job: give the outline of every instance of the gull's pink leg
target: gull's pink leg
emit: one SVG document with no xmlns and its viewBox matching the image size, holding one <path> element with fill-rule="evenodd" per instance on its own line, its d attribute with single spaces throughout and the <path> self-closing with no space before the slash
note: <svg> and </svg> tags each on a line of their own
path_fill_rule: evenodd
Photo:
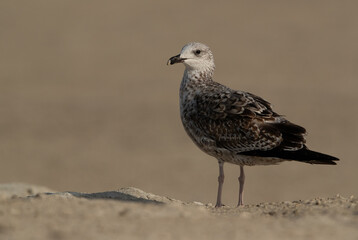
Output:
<svg viewBox="0 0 358 240">
<path fill-rule="evenodd" d="M 243 205 L 243 193 L 245 178 L 244 170 L 243 166 L 240 166 L 240 176 L 238 177 L 239 183 L 239 194 L 238 207 L 242 205 Z"/>
<path fill-rule="evenodd" d="M 219 182 L 218 188 L 217 201 L 215 206 L 216 208 L 219 207 L 223 206 L 222 201 L 221 203 L 222 189 L 224 181 L 224 175 L 223 164 L 225 163 L 219 160 L 218 162 L 219 164 L 219 171 L 218 184 Z"/>
</svg>

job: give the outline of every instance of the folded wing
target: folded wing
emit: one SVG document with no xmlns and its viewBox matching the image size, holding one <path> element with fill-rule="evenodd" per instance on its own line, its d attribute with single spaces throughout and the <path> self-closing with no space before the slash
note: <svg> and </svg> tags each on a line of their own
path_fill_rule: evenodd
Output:
<svg viewBox="0 0 358 240">
<path fill-rule="evenodd" d="M 221 88 L 220 91 L 212 91 L 209 87 L 208 91 L 197 96 L 195 100 L 198 114 L 195 117 L 195 121 L 199 128 L 205 133 L 207 137 L 215 141 L 218 147 L 227 149 L 238 154 L 268 157 L 275 157 L 308 162 L 313 159 L 331 161 L 337 159 L 328 155 L 322 154 L 308 150 L 305 145 L 305 138 L 306 130 L 302 127 L 292 123 L 273 111 L 270 103 L 255 95 L 245 92 L 231 90 L 221 85 L 211 87 Z M 311 163 L 318 163 L 318 161 Z"/>
</svg>

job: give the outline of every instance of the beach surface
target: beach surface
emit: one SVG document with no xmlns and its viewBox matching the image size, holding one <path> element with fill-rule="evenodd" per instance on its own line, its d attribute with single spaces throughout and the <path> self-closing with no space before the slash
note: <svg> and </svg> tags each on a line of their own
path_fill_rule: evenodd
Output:
<svg viewBox="0 0 358 240">
<path fill-rule="evenodd" d="M 1 184 L 0 189 L 0 239 L 14 240 L 21 239 L 35 239 L 39 240 L 52 239 L 193 239 L 328 239 L 358 239 L 358 198 L 352 197 L 333 196 L 328 198 L 318 198 L 307 200 L 265 203 L 243 206 L 238 208 L 227 206 L 217 209 L 211 204 L 196 202 L 184 202 L 163 196 L 148 193 L 136 188 L 129 187 L 107 192 L 91 193 L 67 192 L 56 192 L 44 187 L 24 184 Z"/>
</svg>

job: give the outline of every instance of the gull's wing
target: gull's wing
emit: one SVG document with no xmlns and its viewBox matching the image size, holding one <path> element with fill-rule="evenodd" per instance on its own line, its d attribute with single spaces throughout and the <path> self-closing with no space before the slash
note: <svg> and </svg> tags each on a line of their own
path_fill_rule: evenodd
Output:
<svg viewBox="0 0 358 240">
<path fill-rule="evenodd" d="M 304 128 L 291 123 L 284 118 L 273 111 L 270 103 L 255 95 L 245 92 L 230 90 L 222 85 L 216 84 L 208 87 L 195 97 L 196 107 L 197 113 L 195 119 L 198 128 L 209 138 L 215 141 L 217 146 L 237 153 L 258 150 L 265 151 L 277 148 L 284 150 L 294 151 L 303 148 L 305 143 L 304 136 L 306 132 Z"/>
</svg>

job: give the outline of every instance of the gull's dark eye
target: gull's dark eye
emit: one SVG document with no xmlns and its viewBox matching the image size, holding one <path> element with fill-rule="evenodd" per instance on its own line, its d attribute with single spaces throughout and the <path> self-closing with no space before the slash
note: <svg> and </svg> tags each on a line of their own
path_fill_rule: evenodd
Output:
<svg viewBox="0 0 358 240">
<path fill-rule="evenodd" d="M 201 50 L 195 50 L 194 54 L 195 52 L 195 55 L 199 55 L 201 52 Z"/>
</svg>

